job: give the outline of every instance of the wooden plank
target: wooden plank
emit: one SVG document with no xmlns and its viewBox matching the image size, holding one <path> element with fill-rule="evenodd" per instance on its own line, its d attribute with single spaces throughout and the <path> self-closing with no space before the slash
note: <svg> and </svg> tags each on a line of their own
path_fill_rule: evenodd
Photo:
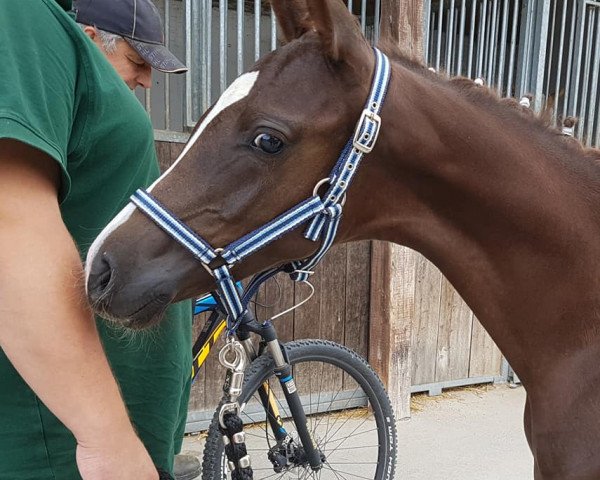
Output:
<svg viewBox="0 0 600 480">
<path fill-rule="evenodd" d="M 415 279 L 416 253 L 407 248 L 380 242 L 373 242 L 372 248 L 369 359 L 386 385 L 398 419 L 410 417 L 411 355 L 411 326 L 415 312 Z M 423 0 L 388 0 L 382 3 L 382 36 L 398 44 L 401 49 L 420 59 L 423 57 Z"/>
<path fill-rule="evenodd" d="M 173 142 L 169 144 L 170 148 L 171 164 L 175 162 L 184 148 L 185 144 Z"/>
<path fill-rule="evenodd" d="M 389 38 L 393 40 L 398 44 L 405 55 L 419 60 L 423 59 L 423 0 L 387 0 L 382 2 L 381 7 L 381 36 L 384 38 Z"/>
<path fill-rule="evenodd" d="M 435 379 L 438 333 L 440 318 L 440 300 L 443 276 L 438 268 L 421 255 L 417 253 L 416 268 L 415 314 L 412 332 L 412 385 L 417 385 L 433 383 Z"/>
<path fill-rule="evenodd" d="M 295 283 L 291 280 L 287 274 L 281 273 L 274 278 L 269 280 L 266 285 L 264 301 L 267 306 L 265 310 L 269 318 L 288 309 L 294 305 L 294 301 Z M 274 324 L 280 341 L 285 342 L 291 341 L 294 337 L 294 310 L 274 320 Z"/>
<path fill-rule="evenodd" d="M 313 285 L 315 289 L 315 293 L 311 299 L 294 311 L 294 336 L 296 339 L 317 338 L 319 335 L 319 323 L 321 319 L 321 313 L 320 315 L 322 287 L 321 289 L 322 275 L 322 267 L 322 263 L 315 268 L 315 273 L 310 276 L 309 280 Z M 299 367 L 295 368 L 296 382 L 299 391 L 305 393 L 309 393 L 311 386 L 311 378 L 322 378 L 322 366 L 312 365 L 308 367 Z M 295 288 L 294 297 L 295 303 L 299 303 L 309 295 L 310 291 L 308 286 L 301 284 L 297 284 Z"/>
<path fill-rule="evenodd" d="M 204 394 L 206 388 L 205 384 L 206 374 L 206 369 L 205 364 L 197 375 L 192 387 L 190 394 L 189 411 L 200 411 L 204 410 L 205 403 Z M 194 317 L 194 320 L 192 334 L 192 345 L 196 341 L 208 315 L 209 314 L 204 313 Z"/>
<path fill-rule="evenodd" d="M 470 349 L 471 343 L 472 312 L 449 282 L 444 279 L 442 285 L 440 305 L 441 304 L 436 373 L 435 378 L 437 382 L 468 378 L 469 374 Z"/>
<path fill-rule="evenodd" d="M 345 331 L 344 344 L 366 359 L 368 355 L 369 313 L 369 307 L 370 297 L 369 293 L 370 279 L 370 268 L 371 242 L 367 241 L 349 243 L 347 246 L 346 269 L 345 322 Z"/>
<path fill-rule="evenodd" d="M 469 368 L 469 377 L 475 377 L 491 375 L 500 375 L 502 368 L 502 355 L 500 351 L 484 328 L 475 316 L 473 316 L 473 321 L 471 345 L 471 352 Z"/>
<path fill-rule="evenodd" d="M 369 361 L 382 379 L 388 391 L 397 420 L 410 417 L 411 357 L 411 325 L 415 312 L 415 280 L 416 252 L 407 248 L 385 242 L 375 241 L 372 246 L 371 277 L 370 327 L 369 344 Z"/>
<path fill-rule="evenodd" d="M 345 324 L 344 335 L 344 344 L 364 358 L 368 356 L 369 310 L 370 261 L 371 249 L 371 243 L 367 241 L 349 243 L 347 246 L 346 267 Z M 345 374 L 344 379 L 344 390 L 350 390 L 356 389 L 356 383 Z"/>
<path fill-rule="evenodd" d="M 344 297 L 345 299 L 347 247 L 342 244 L 332 248 L 324 258 L 322 262 L 321 301 L 319 326 L 320 330 L 319 338 L 331 340 L 338 343 L 343 343 L 344 337 L 345 307 Z M 336 392 L 342 390 L 343 382 L 343 372 L 338 368 L 328 365 L 323 368 L 323 379 L 329 390 Z"/>
<path fill-rule="evenodd" d="M 159 165 L 160 171 L 163 172 L 170 166 L 172 162 L 171 155 L 171 143 L 167 142 L 156 141 L 155 143 L 157 156 Z"/>
</svg>

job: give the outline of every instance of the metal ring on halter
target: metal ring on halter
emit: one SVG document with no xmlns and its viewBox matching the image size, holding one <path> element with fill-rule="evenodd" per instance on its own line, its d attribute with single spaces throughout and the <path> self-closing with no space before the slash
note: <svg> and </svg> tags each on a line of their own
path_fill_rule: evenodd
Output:
<svg viewBox="0 0 600 480">
<path fill-rule="evenodd" d="M 328 177 L 326 177 L 317 182 L 313 190 L 313 196 L 318 196 L 318 191 L 321 186 L 327 183 L 331 183 L 331 179 Z"/>
<path fill-rule="evenodd" d="M 319 196 L 318 193 L 319 188 L 323 185 L 327 183 L 331 184 L 331 179 L 328 177 L 320 180 L 315 186 L 313 190 L 313 196 Z M 340 203 L 342 207 L 345 205 L 346 199 L 346 194 L 344 191 L 344 194 Z"/>
</svg>

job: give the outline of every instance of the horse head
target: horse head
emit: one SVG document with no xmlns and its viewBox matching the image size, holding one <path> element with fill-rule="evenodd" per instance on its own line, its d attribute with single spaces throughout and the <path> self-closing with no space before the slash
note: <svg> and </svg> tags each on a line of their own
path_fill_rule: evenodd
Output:
<svg viewBox="0 0 600 480">
<path fill-rule="evenodd" d="M 281 0 L 272 2 L 286 44 L 267 55 L 234 82 L 200 120 L 178 159 L 147 191 L 214 247 L 224 246 L 261 226 L 311 195 L 316 184 L 328 175 L 355 126 L 369 92 L 374 65 L 373 51 L 361 33 L 357 21 L 340 0 L 296 2 Z M 141 328 L 157 321 L 169 303 L 197 295 L 215 288 L 214 279 L 190 253 L 129 203 L 96 239 L 87 256 L 87 285 L 89 297 L 96 310 L 133 328 Z M 233 267 L 233 275 L 241 279 L 267 268 L 311 255 L 319 246 L 302 236 L 304 228 L 299 227 Z M 350 191 L 338 238 L 343 241 L 355 238 L 353 227 L 364 199 Z"/>
</svg>

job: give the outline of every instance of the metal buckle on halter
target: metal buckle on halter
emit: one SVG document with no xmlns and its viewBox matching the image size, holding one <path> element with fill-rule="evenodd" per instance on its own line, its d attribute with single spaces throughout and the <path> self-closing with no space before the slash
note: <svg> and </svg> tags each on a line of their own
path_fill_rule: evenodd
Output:
<svg viewBox="0 0 600 480">
<path fill-rule="evenodd" d="M 365 154 L 367 154 L 371 152 L 377 140 L 379 133 L 381 124 L 381 120 L 380 116 L 368 109 L 364 109 L 357 124 L 353 141 L 353 147 Z M 369 134 L 369 126 L 372 126 L 372 132 Z"/>
</svg>

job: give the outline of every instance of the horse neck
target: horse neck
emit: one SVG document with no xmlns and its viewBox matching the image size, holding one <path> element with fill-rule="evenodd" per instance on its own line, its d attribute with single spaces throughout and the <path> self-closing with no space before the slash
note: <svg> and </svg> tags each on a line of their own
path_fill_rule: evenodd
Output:
<svg viewBox="0 0 600 480">
<path fill-rule="evenodd" d="M 600 199 L 595 187 L 600 181 L 596 167 L 587 158 L 573 164 L 560 157 L 568 151 L 541 129 L 500 106 L 494 109 L 478 106 L 455 89 L 395 65 L 387 102 L 382 113 L 383 126 L 375 158 L 368 160 L 363 181 L 371 186 L 363 203 L 365 212 L 368 236 L 409 246 L 421 252 L 442 270 L 523 376 L 527 376 L 527 367 L 521 361 L 524 351 L 530 355 L 534 338 L 541 357 L 546 349 L 567 345 L 573 323 L 566 329 L 565 320 L 587 324 L 599 306 L 595 293 L 600 275 L 600 222 L 594 210 Z M 593 292 L 589 299 L 582 290 Z"/>
</svg>

